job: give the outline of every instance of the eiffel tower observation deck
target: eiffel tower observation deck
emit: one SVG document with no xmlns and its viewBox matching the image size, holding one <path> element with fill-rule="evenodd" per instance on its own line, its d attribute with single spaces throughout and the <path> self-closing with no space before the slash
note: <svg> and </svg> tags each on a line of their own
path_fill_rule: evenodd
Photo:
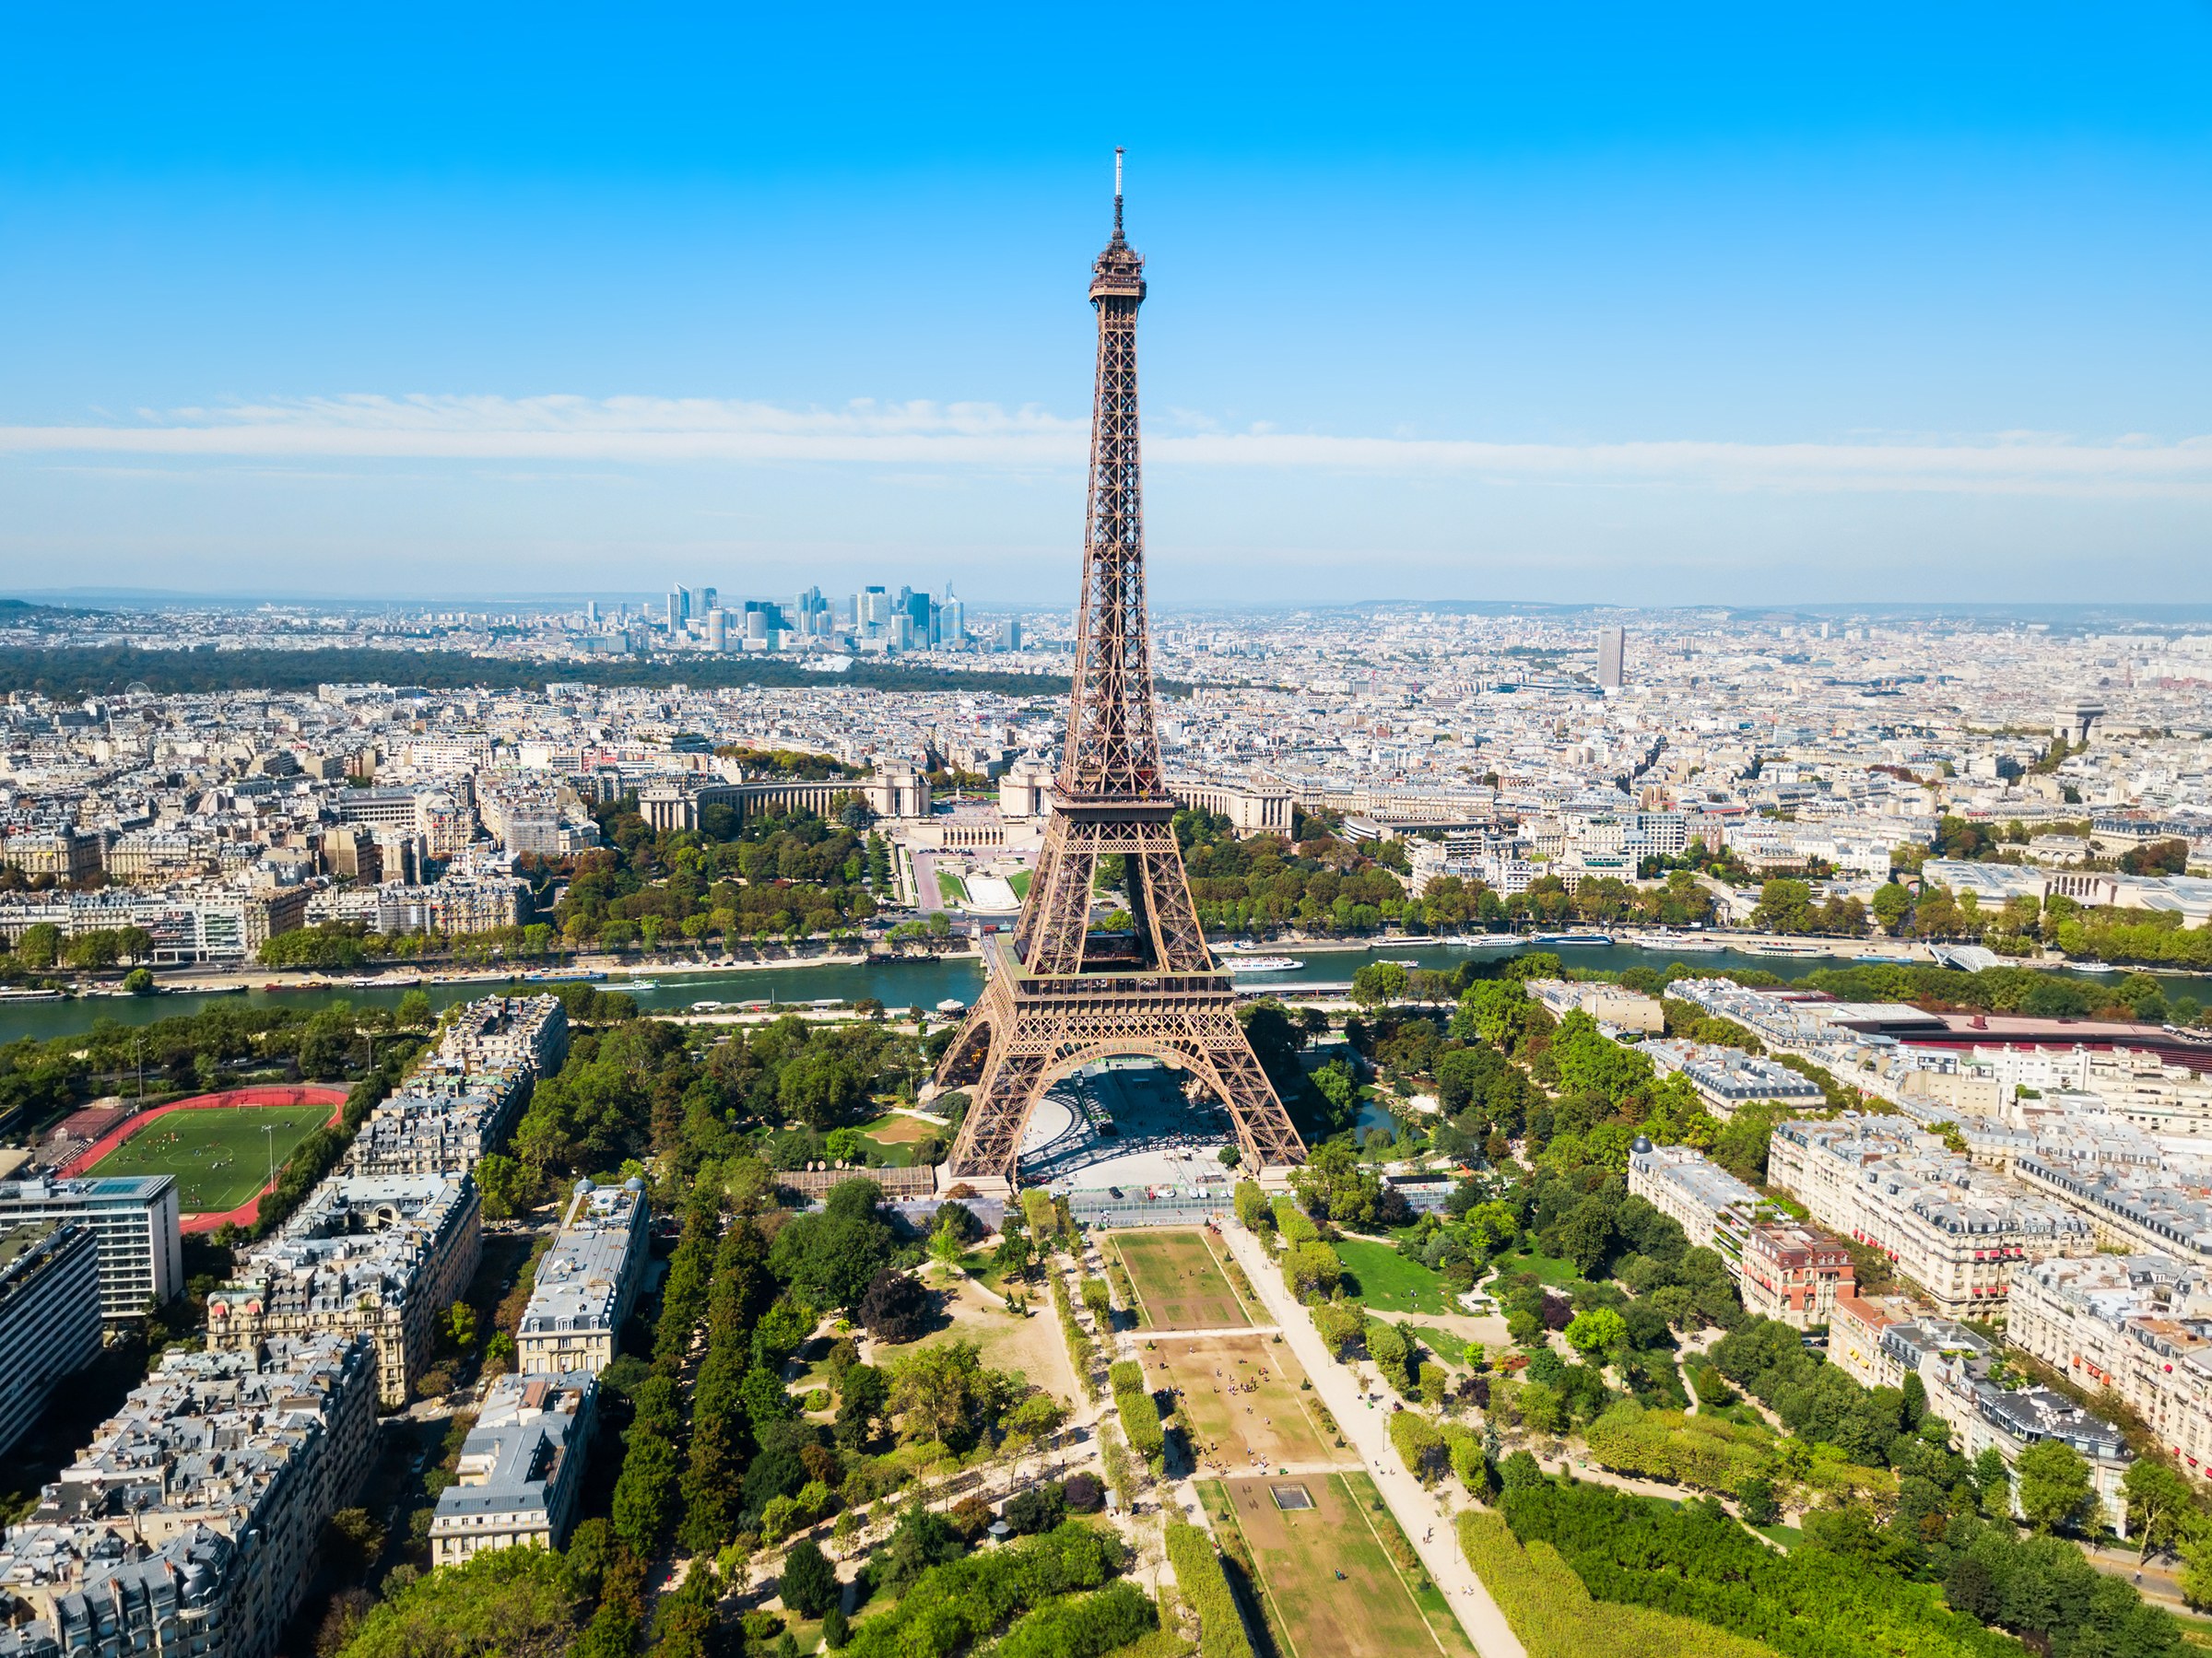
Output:
<svg viewBox="0 0 2212 1658">
<path fill-rule="evenodd" d="M 1247 1173 L 1276 1174 L 1304 1160 L 1304 1147 L 1236 1019 L 1234 988 L 1205 942 L 1171 822 L 1177 805 L 1166 790 L 1155 719 L 1145 585 L 1136 324 L 1147 289 L 1141 256 L 1126 241 L 1123 221 L 1122 152 L 1117 150 L 1112 239 L 1093 264 L 1088 293 L 1097 319 L 1097 359 L 1078 625 L 1069 723 L 1043 848 L 1013 935 L 997 938 L 987 954 L 988 985 L 937 1070 L 938 1088 L 971 1088 L 971 1101 L 940 1181 L 1003 1191 L 1018 1186 L 1023 1135 L 1038 1100 L 1059 1078 L 1112 1055 L 1147 1054 L 1191 1075 L 1199 1092 L 1230 1113 Z"/>
</svg>

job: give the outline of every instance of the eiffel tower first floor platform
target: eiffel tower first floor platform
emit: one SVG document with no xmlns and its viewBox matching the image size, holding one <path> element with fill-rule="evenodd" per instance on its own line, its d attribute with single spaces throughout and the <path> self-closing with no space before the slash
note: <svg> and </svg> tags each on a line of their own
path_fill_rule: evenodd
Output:
<svg viewBox="0 0 2212 1658">
<path fill-rule="evenodd" d="M 940 1188 L 965 1182 L 981 1193 L 1009 1193 L 1018 1185 L 1018 1161 L 1025 1131 L 1038 1100 L 1056 1082 L 1088 1064 L 1116 1055 L 1147 1055 L 1188 1072 L 1230 1113 L 1246 1174 L 1273 1182 L 1305 1159 L 1305 1148 L 1236 1018 L 1236 994 L 1227 972 L 1029 975 L 1015 957 L 1011 938 L 1001 937 L 991 946 L 987 987 L 941 1062 L 935 1080 L 940 1089 L 966 1088 L 971 1098 L 956 1144 L 940 1170 Z"/>
</svg>

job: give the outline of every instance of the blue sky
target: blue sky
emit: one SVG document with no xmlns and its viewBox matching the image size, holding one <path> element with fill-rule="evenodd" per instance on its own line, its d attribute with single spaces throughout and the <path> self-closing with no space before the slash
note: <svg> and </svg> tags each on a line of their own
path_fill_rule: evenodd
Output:
<svg viewBox="0 0 2212 1658">
<path fill-rule="evenodd" d="M 1788 19 L 1771 7 L 894 9 L 231 8 L 12 9 L 0 72 L 0 587 L 140 586 L 199 592 L 419 595 L 651 590 L 680 579 L 738 594 L 952 581 L 979 603 L 1072 594 L 1091 359 L 1085 272 L 1108 227 L 1112 146 L 1129 147 L 1129 226 L 1153 281 L 1142 332 L 1153 588 L 1159 601 L 1395 597 L 1737 601 L 2211 599 L 2212 8 L 2157 3 L 2130 8 L 1870 6 Z"/>
</svg>

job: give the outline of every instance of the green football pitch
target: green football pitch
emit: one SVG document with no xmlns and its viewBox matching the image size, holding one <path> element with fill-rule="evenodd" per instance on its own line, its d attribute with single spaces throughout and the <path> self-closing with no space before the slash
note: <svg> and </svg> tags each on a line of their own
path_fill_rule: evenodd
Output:
<svg viewBox="0 0 2212 1658">
<path fill-rule="evenodd" d="M 269 1182 L 271 1160 L 279 1170 L 299 1144 L 328 1120 L 331 1107 L 300 1103 L 291 1105 L 228 1107 L 172 1111 L 160 1116 L 104 1158 L 89 1172 L 96 1176 L 174 1175 L 182 1213 L 226 1213 L 245 1205 Z"/>
</svg>

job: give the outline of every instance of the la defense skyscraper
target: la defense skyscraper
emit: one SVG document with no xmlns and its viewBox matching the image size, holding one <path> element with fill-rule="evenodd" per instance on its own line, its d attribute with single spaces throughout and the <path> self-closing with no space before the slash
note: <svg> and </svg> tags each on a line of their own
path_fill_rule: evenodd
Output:
<svg viewBox="0 0 2212 1658">
<path fill-rule="evenodd" d="M 1112 239 L 1093 265 L 1088 296 L 1097 316 L 1097 356 L 1078 629 L 1068 726 L 1046 839 L 1014 933 L 993 940 L 985 991 L 938 1068 L 939 1086 L 973 1088 L 971 1101 L 940 1181 L 1009 1190 L 1016 1182 L 1022 1135 L 1037 1099 L 1059 1078 L 1104 1055 L 1147 1054 L 1188 1070 L 1231 1114 L 1246 1166 L 1254 1171 L 1302 1163 L 1306 1151 L 1236 1018 L 1234 987 L 1206 945 L 1171 819 L 1178 807 L 1166 786 L 1155 722 L 1145 594 L 1136 339 L 1137 312 L 1147 292 L 1142 259 L 1127 243 L 1123 228 L 1122 152 L 1117 149 Z M 1114 931 L 1090 927 L 1094 883 L 1103 860 L 1120 859 L 1129 925 Z"/>
</svg>

